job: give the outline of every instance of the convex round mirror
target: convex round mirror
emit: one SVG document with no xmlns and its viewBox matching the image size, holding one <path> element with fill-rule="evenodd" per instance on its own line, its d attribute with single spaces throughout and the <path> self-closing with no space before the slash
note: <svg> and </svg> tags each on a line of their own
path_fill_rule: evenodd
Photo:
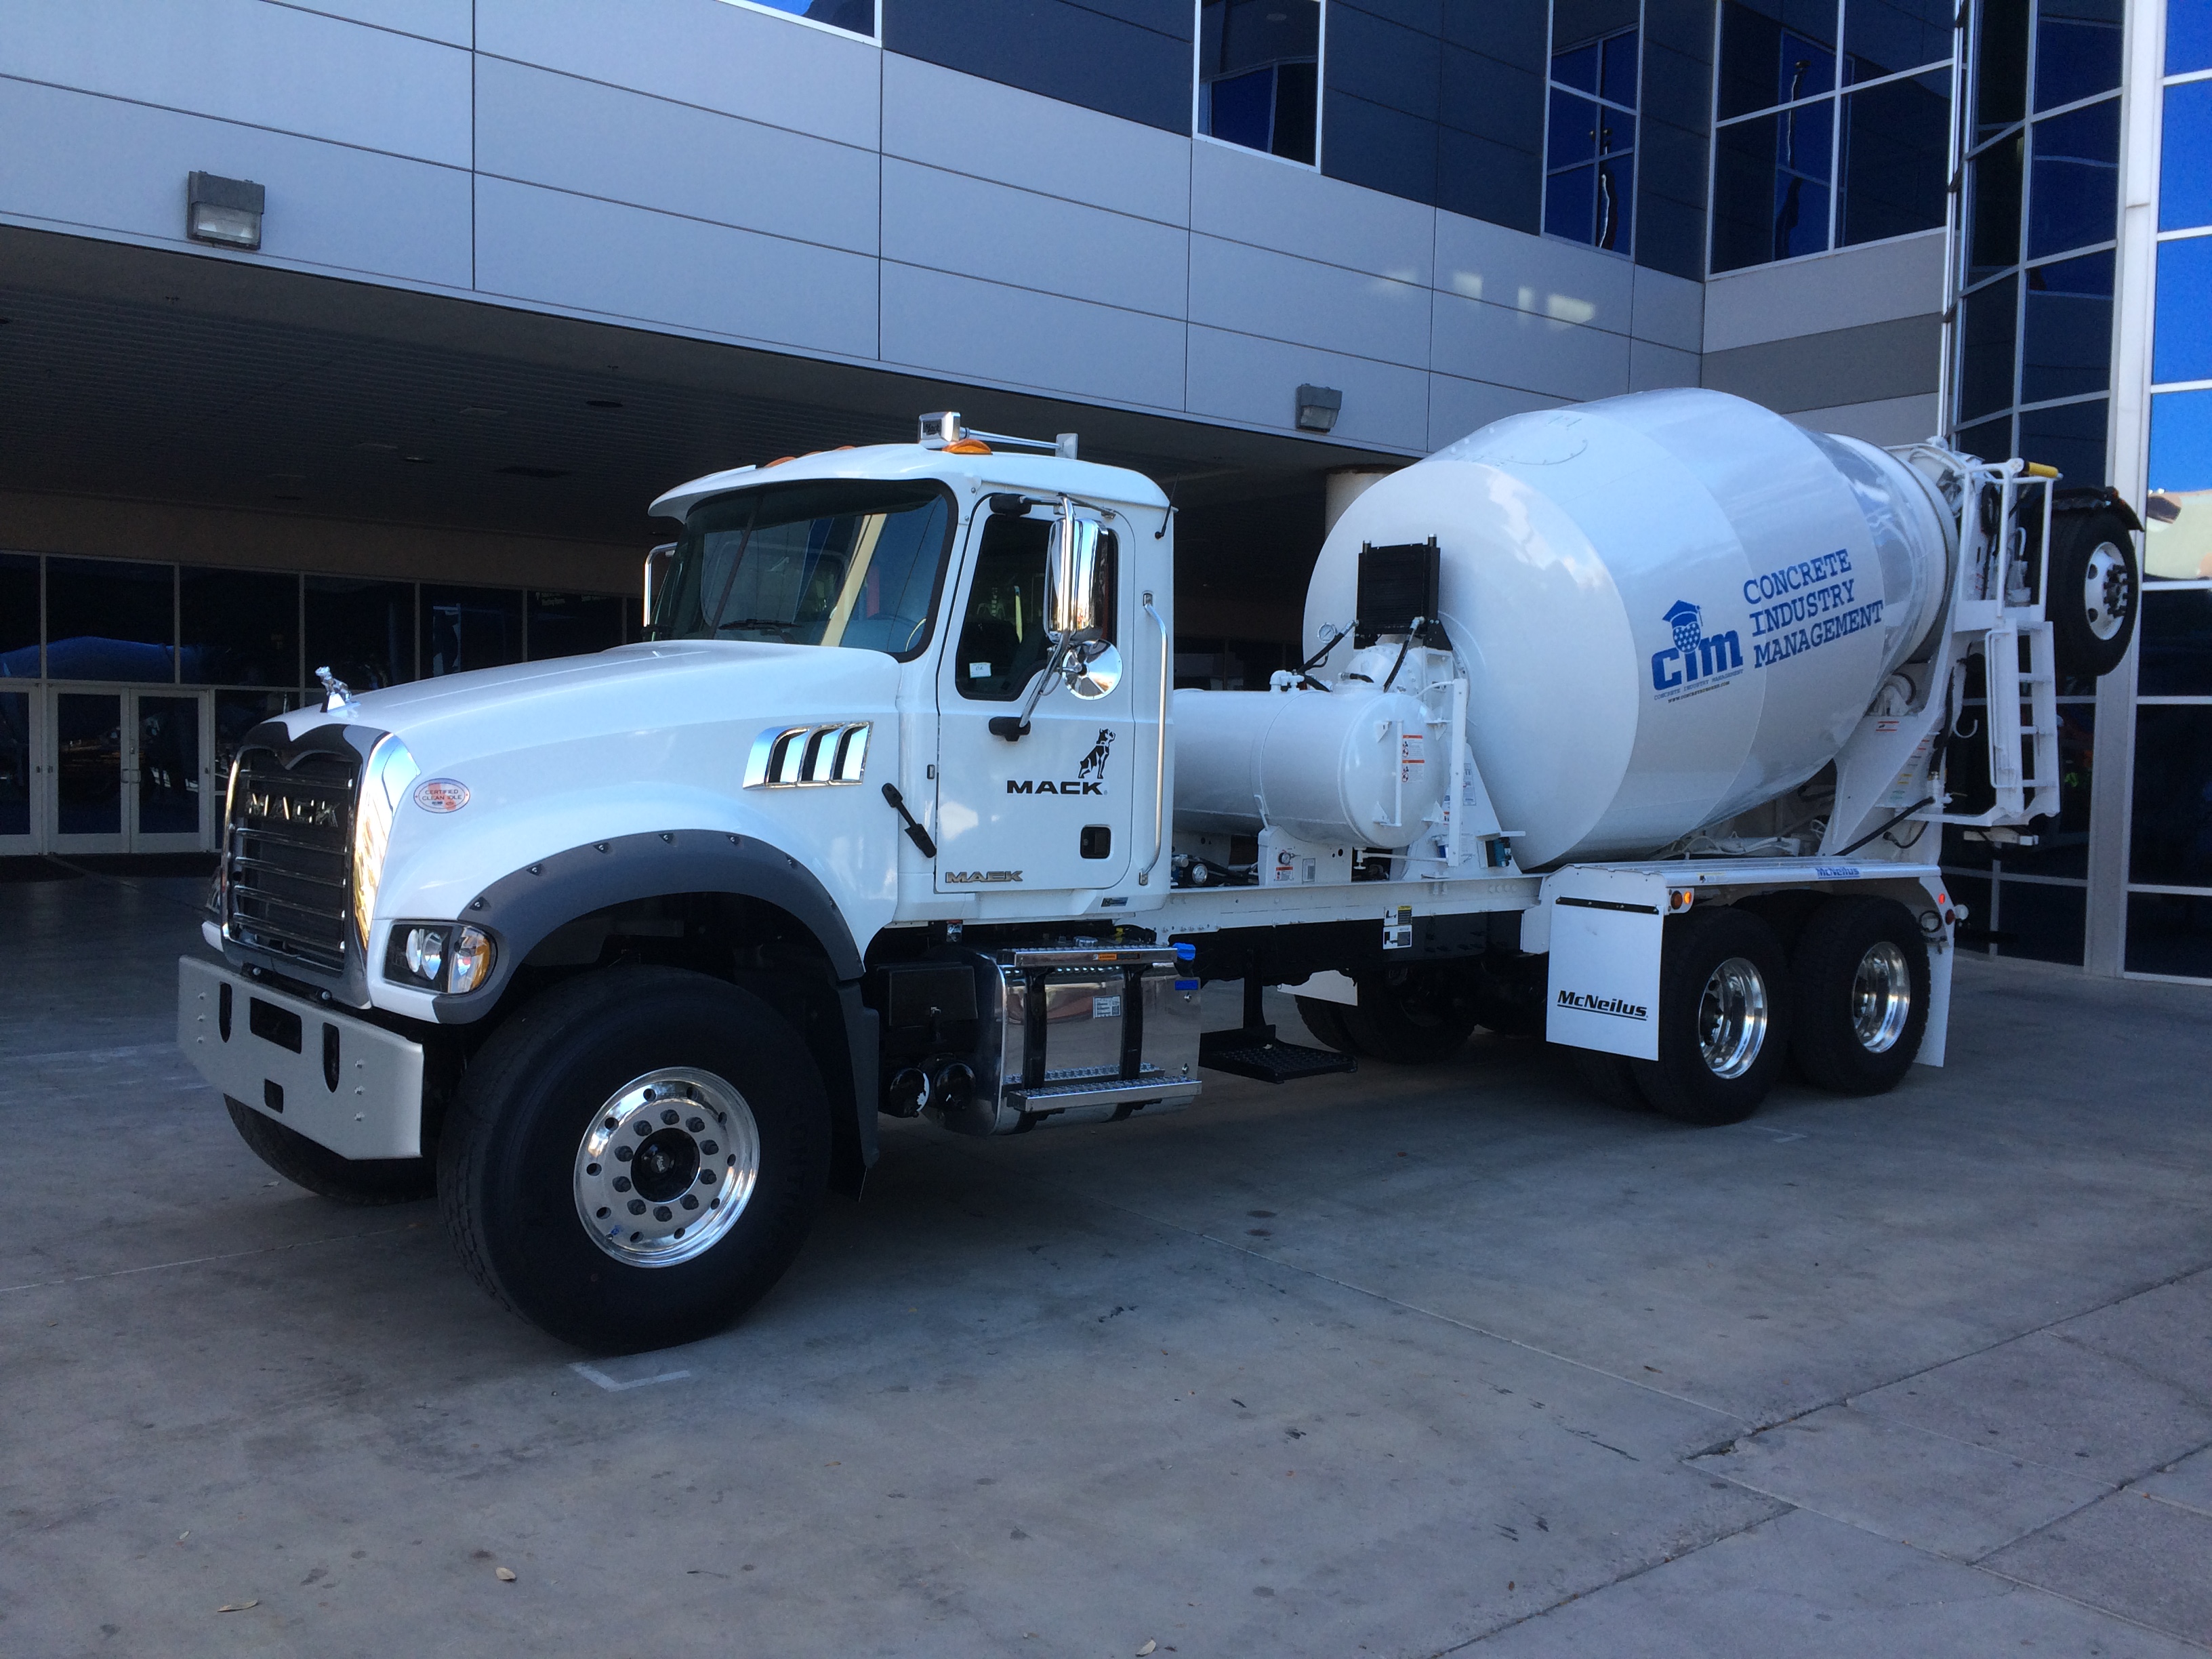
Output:
<svg viewBox="0 0 2212 1659">
<path fill-rule="evenodd" d="M 1086 700 L 1105 697 L 1115 690 L 1124 672 L 1117 647 L 1110 641 L 1090 641 L 1071 648 L 1066 671 L 1070 690 L 1076 697 Z"/>
</svg>

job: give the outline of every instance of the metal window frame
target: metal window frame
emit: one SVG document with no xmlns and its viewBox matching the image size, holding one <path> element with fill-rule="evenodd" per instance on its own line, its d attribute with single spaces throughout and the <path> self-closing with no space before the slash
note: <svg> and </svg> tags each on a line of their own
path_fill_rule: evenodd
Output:
<svg viewBox="0 0 2212 1659">
<path fill-rule="evenodd" d="M 1320 10 L 1316 63 L 1315 155 L 1312 162 L 1304 162 L 1217 137 L 1204 130 L 1200 118 L 1204 82 L 1202 55 L 1202 15 L 1206 0 L 1193 0 L 1192 72 L 1190 115 L 1192 140 L 1219 146 L 1245 155 L 1260 156 L 1274 162 L 1317 174 L 1322 173 L 1325 155 L 1325 129 L 1329 0 L 1312 0 Z"/>
<path fill-rule="evenodd" d="M 1552 64 L 1557 55 L 1555 0 L 1547 0 L 1544 118 L 1540 154 L 1539 216 L 1540 234 L 1547 238 L 1626 259 L 1633 264 L 1635 240 L 1642 222 L 1640 197 L 1643 173 L 1639 161 L 1643 148 L 1641 100 L 1648 44 L 1644 0 L 1638 0 L 1636 23 L 1632 26 L 1637 36 L 1636 104 L 1624 105 L 1597 94 L 1584 94 L 1553 79 Z M 1549 181 L 1553 175 L 1549 152 L 1551 101 L 1553 93 L 1561 91 L 1629 115 L 1637 122 L 1638 138 L 1627 148 L 1632 164 L 1632 203 L 1629 246 L 1607 249 L 1553 230 L 1547 222 Z M 1618 29 L 1594 39 L 1598 46 L 1629 30 Z M 1602 78 L 1602 54 L 1599 76 Z"/>
<path fill-rule="evenodd" d="M 786 21 L 799 24 L 841 39 L 862 42 L 881 49 L 883 34 L 883 0 L 876 0 L 873 8 L 873 33 L 867 35 L 788 11 L 763 0 L 720 0 L 723 3 L 744 10 L 775 17 Z"/>
</svg>

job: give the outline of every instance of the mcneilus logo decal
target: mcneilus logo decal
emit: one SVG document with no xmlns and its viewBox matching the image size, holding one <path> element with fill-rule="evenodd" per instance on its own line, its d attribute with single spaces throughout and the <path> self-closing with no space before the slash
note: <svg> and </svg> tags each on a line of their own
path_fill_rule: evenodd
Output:
<svg viewBox="0 0 2212 1659">
<path fill-rule="evenodd" d="M 1636 1021 L 1646 1021 L 1649 1016 L 1646 1007 L 1616 998 L 1601 997 L 1588 993 L 1561 989 L 1557 993 L 1557 1002 L 1560 1007 L 1577 1011 L 1610 1015 Z"/>
</svg>

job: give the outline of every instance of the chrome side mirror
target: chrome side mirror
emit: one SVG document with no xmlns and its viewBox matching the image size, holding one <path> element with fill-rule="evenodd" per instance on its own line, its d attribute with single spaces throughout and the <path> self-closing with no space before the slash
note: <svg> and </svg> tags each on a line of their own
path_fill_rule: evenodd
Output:
<svg viewBox="0 0 2212 1659">
<path fill-rule="evenodd" d="M 1063 497 L 1058 520 L 1051 570 L 1052 580 L 1047 620 L 1048 631 L 1059 641 L 1082 641 L 1094 635 L 1099 625 L 1095 604 L 1100 526 L 1095 522 L 1077 518 L 1073 502 Z"/>
<path fill-rule="evenodd" d="M 1121 682 L 1124 667 L 1117 648 L 1111 641 L 1094 641 L 1073 647 L 1066 667 L 1070 691 L 1078 698 L 1086 700 L 1099 699 L 1111 694 Z"/>
</svg>

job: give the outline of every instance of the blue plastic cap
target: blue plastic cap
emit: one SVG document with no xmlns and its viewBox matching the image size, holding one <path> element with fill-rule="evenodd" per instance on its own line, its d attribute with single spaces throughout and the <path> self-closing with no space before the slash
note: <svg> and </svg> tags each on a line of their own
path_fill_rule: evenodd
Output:
<svg viewBox="0 0 2212 1659">
<path fill-rule="evenodd" d="M 1195 960 L 1196 950 L 1194 944 L 1176 941 L 1174 947 L 1179 959 L 1184 961 Z"/>
</svg>

